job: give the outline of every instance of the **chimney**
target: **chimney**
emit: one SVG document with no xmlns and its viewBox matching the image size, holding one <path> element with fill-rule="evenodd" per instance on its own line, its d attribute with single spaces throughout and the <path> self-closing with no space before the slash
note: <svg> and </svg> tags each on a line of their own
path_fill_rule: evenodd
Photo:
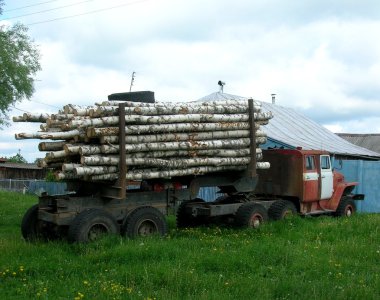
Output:
<svg viewBox="0 0 380 300">
<path fill-rule="evenodd" d="M 276 100 L 275 98 L 276 94 L 271 94 L 272 100 L 272 104 L 275 104 Z"/>
</svg>

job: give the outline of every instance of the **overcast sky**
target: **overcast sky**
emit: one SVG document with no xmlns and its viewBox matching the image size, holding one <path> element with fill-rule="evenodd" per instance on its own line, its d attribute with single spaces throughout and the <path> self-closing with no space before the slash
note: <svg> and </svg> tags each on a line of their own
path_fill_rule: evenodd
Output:
<svg viewBox="0 0 380 300">
<path fill-rule="evenodd" d="M 38 73 L 33 100 L 16 105 L 19 110 L 13 110 L 11 115 L 21 115 L 22 111 L 41 112 L 55 112 L 64 105 L 70 103 L 91 105 L 96 101 L 105 100 L 110 93 L 128 91 L 132 72 L 137 72 L 133 90 L 154 90 L 157 101 L 184 101 L 195 100 L 218 90 L 218 79 L 226 82 L 224 92 L 270 102 L 270 93 L 277 93 L 277 104 L 293 108 L 335 132 L 368 133 L 379 133 L 380 129 L 380 1 L 328 0 L 305 1 L 289 0 L 268 0 L 264 1 L 242 0 L 194 0 L 190 1 L 180 0 L 75 0 L 6 0 L 1 23 L 20 22 L 29 26 L 29 34 L 39 46 L 42 55 L 41 59 L 42 71 Z M 15 132 L 37 131 L 39 127 L 24 123 L 17 123 L 0 132 L 0 157 L 14 155 L 19 149 L 28 162 L 45 155 L 37 150 L 38 141 L 14 141 Z M 13 9 L 33 5 L 29 8 Z"/>
</svg>

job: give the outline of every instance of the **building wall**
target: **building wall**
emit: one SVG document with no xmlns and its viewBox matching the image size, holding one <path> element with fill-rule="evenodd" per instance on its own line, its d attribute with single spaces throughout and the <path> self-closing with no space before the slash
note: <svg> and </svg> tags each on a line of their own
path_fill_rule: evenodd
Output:
<svg viewBox="0 0 380 300">
<path fill-rule="evenodd" d="M 356 201 L 358 211 L 364 212 L 379 213 L 380 211 L 380 187 L 379 183 L 380 169 L 380 161 L 347 160 L 342 160 L 342 164 L 339 163 L 339 160 L 335 160 L 334 164 L 335 170 L 342 173 L 345 177 L 346 181 L 356 181 L 360 184 L 355 188 L 354 193 L 363 194 L 365 195 L 365 201 Z"/>
<path fill-rule="evenodd" d="M 46 170 L 42 169 L 33 169 L 13 168 L 0 167 L 0 178 L 3 179 L 44 179 L 46 175 Z"/>
</svg>

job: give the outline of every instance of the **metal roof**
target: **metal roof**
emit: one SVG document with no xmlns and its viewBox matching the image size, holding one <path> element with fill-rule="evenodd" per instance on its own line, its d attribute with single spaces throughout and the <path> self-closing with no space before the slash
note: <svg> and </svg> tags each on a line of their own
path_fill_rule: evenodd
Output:
<svg viewBox="0 0 380 300">
<path fill-rule="evenodd" d="M 375 152 L 380 153 L 380 134 L 362 134 L 342 133 L 337 133 L 337 135 L 348 141 L 353 144 L 360 146 Z"/>
<path fill-rule="evenodd" d="M 259 101 L 262 105 L 262 112 L 272 111 L 273 117 L 266 126 L 262 126 L 262 130 L 267 134 L 268 139 L 282 143 L 291 147 L 301 147 L 306 150 L 324 150 L 334 154 L 353 156 L 361 156 L 375 158 L 380 158 L 380 154 L 362 147 L 353 144 L 340 137 L 319 124 L 290 108 L 284 107 L 266 102 Z M 241 97 L 219 92 L 215 92 L 196 101 L 202 102 L 224 100 L 230 99 L 233 100 L 240 100 L 249 99 L 246 97 Z"/>
<path fill-rule="evenodd" d="M 28 164 L 22 163 L 11 163 L 5 162 L 7 163 L 0 163 L 0 168 L 18 169 L 22 169 L 37 170 L 41 170 L 42 168 L 37 166 L 37 164 L 27 163 Z"/>
</svg>

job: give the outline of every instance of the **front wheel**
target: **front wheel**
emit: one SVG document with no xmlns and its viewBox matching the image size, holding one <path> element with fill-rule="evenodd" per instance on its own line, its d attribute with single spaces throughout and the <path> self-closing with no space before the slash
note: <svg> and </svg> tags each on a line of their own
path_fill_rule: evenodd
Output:
<svg viewBox="0 0 380 300">
<path fill-rule="evenodd" d="M 153 207 L 147 206 L 143 206 L 145 207 L 140 207 L 131 212 L 127 217 L 123 225 L 122 230 L 122 234 L 131 238 L 135 238 L 140 236 L 143 237 L 155 235 L 165 236 L 168 230 L 167 227 L 167 223 L 164 215 L 157 209 Z"/>
<path fill-rule="evenodd" d="M 239 207 L 236 213 L 235 218 L 235 224 L 239 227 L 245 227 L 257 229 L 258 228 L 265 222 L 268 220 L 268 215 L 266 210 L 262 205 L 254 203 L 245 203 Z"/>
<path fill-rule="evenodd" d="M 97 209 L 89 209 L 84 211 L 83 211 L 77 215 L 70 225 L 68 233 L 68 240 L 72 242 L 80 242 L 85 243 L 94 241 L 105 235 L 110 234 L 114 234 L 118 233 L 119 229 L 117 224 L 115 220 L 112 215 L 107 212 L 103 210 Z"/>
<path fill-rule="evenodd" d="M 335 213 L 335 216 L 342 217 L 351 217 L 356 211 L 356 206 L 354 200 L 351 200 L 353 199 L 347 197 L 343 197 L 340 201 L 340 202 Z"/>
</svg>

